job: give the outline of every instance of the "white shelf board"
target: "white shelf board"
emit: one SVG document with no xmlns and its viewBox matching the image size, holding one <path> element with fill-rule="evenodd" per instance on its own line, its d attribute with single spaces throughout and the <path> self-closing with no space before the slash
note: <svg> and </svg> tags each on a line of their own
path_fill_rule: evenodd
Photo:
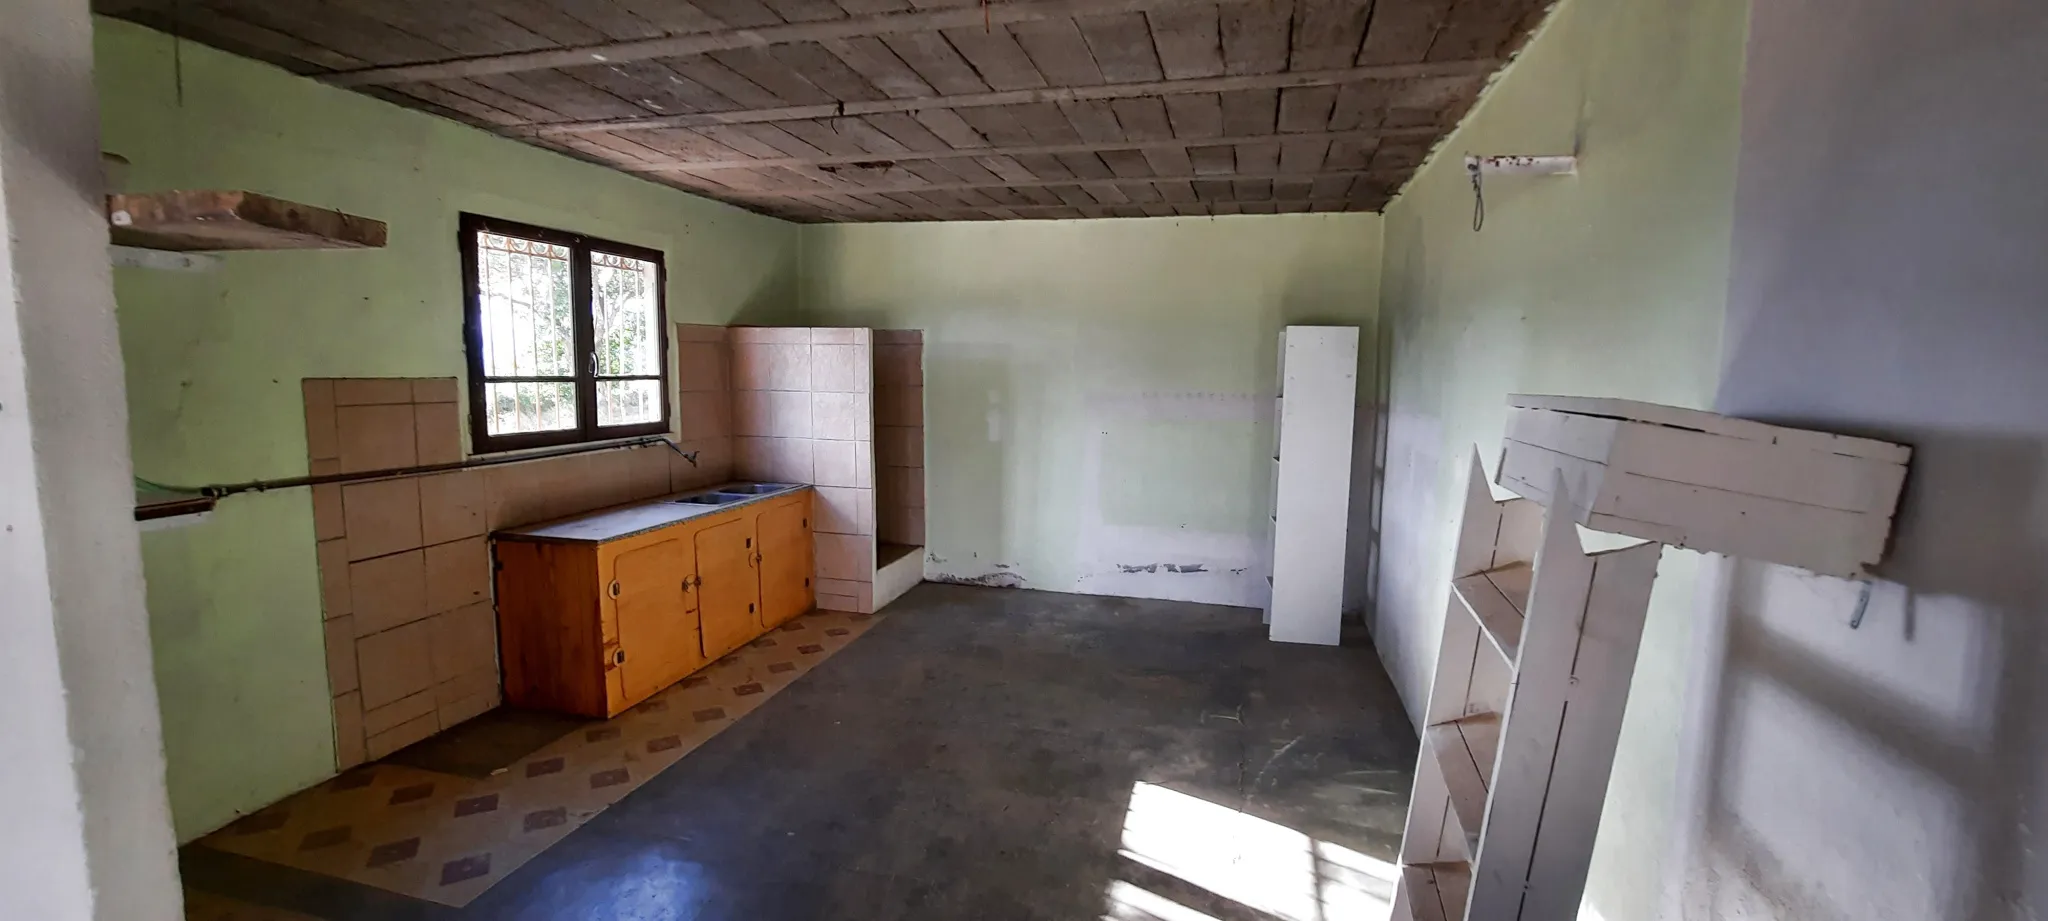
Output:
<svg viewBox="0 0 2048 921">
<path fill-rule="evenodd" d="M 1500 719 L 1496 714 L 1483 713 L 1428 727 L 1425 733 L 1425 742 L 1449 793 L 1451 811 L 1464 840 L 1468 858 L 1476 856 L 1486 808 L 1488 785 L 1499 743 Z"/>
<path fill-rule="evenodd" d="M 1401 882 L 1403 891 L 1397 901 L 1396 921 L 1463 921 L 1471 876 L 1469 865 L 1464 863 L 1436 863 L 1403 866 Z"/>
<path fill-rule="evenodd" d="M 1526 563 L 1515 564 L 1454 580 L 1453 591 L 1463 606 L 1479 623 L 1491 646 L 1512 666 L 1517 661 L 1534 569 Z"/>
</svg>

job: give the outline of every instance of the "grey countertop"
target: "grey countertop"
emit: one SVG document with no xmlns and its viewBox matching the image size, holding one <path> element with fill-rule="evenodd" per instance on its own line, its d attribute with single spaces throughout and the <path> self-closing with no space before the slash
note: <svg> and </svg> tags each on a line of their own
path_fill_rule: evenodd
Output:
<svg viewBox="0 0 2048 921">
<path fill-rule="evenodd" d="M 704 505 L 677 501 L 685 498 L 740 488 L 753 488 L 764 484 L 736 482 L 712 488 L 689 491 L 534 525 L 495 532 L 495 537 L 546 542 L 579 543 L 602 543 L 626 538 L 697 518 L 746 507 L 764 500 L 789 495 L 811 487 L 805 485 L 788 485 L 774 491 L 750 495 L 742 499 L 718 505 Z"/>
</svg>

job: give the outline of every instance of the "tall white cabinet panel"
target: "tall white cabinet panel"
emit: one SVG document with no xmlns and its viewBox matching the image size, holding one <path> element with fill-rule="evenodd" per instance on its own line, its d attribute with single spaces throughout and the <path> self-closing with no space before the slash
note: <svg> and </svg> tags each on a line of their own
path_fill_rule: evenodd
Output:
<svg viewBox="0 0 2048 921">
<path fill-rule="evenodd" d="M 1356 327 L 1288 326 L 1280 338 L 1280 384 L 1275 417 L 1274 485 L 1270 571 L 1271 594 L 1265 613 L 1272 641 L 1335 645 L 1339 643 L 1357 390 L 1359 332 Z"/>
</svg>

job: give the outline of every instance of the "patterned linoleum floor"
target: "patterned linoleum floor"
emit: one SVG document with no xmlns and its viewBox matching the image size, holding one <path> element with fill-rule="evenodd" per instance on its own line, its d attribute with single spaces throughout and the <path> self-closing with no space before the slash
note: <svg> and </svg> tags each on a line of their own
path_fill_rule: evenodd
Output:
<svg viewBox="0 0 2048 921">
<path fill-rule="evenodd" d="M 337 878 L 444 905 L 464 906 L 497 882 L 760 705 L 864 633 L 879 618 L 869 615 L 816 611 L 785 624 L 615 718 L 578 729 L 488 777 L 476 778 L 391 763 L 367 764 L 246 817 L 198 842 L 202 847 Z M 190 921 L 292 921 L 306 916 L 257 908 L 198 893 L 187 911 Z"/>
</svg>

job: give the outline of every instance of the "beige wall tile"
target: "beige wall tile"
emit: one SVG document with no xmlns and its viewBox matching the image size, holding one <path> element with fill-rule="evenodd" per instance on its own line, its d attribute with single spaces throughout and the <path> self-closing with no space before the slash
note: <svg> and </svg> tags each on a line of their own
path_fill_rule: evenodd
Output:
<svg viewBox="0 0 2048 921">
<path fill-rule="evenodd" d="M 823 486 L 855 487 L 859 485 L 857 458 L 863 447 L 862 443 L 849 441 L 824 441 L 815 443 L 814 477 L 810 482 Z"/>
<path fill-rule="evenodd" d="M 872 342 L 872 330 L 865 328 L 814 327 L 810 330 L 812 343 L 867 345 Z"/>
<path fill-rule="evenodd" d="M 680 392 L 675 407 L 675 415 L 681 438 L 687 440 L 728 437 L 734 434 L 733 415 L 734 398 L 739 394 L 727 391 Z"/>
<path fill-rule="evenodd" d="M 498 706 L 500 698 L 494 689 L 479 691 L 442 702 L 441 698 L 444 693 L 452 696 L 454 692 L 451 685 L 448 691 L 436 690 L 438 717 L 441 728 L 445 730 L 480 715 Z"/>
<path fill-rule="evenodd" d="M 923 433 L 921 428 L 912 426 L 876 426 L 875 456 L 877 465 L 884 467 L 923 467 Z"/>
<path fill-rule="evenodd" d="M 815 486 L 816 510 L 815 531 L 843 534 L 870 535 L 875 534 L 874 507 L 874 490 L 845 487 Z"/>
<path fill-rule="evenodd" d="M 352 611 L 359 636 L 375 633 L 419 620 L 427 615 L 424 555 L 419 549 L 352 563 L 349 568 L 349 575 Z"/>
<path fill-rule="evenodd" d="M 370 735 L 366 741 L 366 754 L 372 759 L 379 759 L 433 735 L 440 728 L 437 715 L 431 712 L 384 732 Z"/>
<path fill-rule="evenodd" d="M 575 512 L 629 503 L 635 499 L 633 476 L 633 450 L 622 449 L 588 455 L 583 458 L 583 481 L 580 493 L 582 500 L 590 503 L 587 507 L 571 510 Z"/>
<path fill-rule="evenodd" d="M 728 328 L 728 340 L 734 343 L 796 343 L 807 344 L 811 341 L 812 331 L 806 327 L 782 327 L 734 326 Z"/>
<path fill-rule="evenodd" d="M 925 504 L 924 493 L 924 472 L 921 468 L 909 467 L 892 467 L 883 469 L 891 481 L 881 490 L 887 502 L 918 508 L 923 508 Z"/>
<path fill-rule="evenodd" d="M 421 465 L 456 463 L 463 459 L 461 440 L 462 429 L 459 414 L 459 405 L 451 402 L 414 405 L 417 463 Z"/>
<path fill-rule="evenodd" d="M 717 325 L 676 323 L 675 328 L 675 340 L 680 343 L 712 342 L 719 343 L 727 341 L 729 334 L 728 327 Z"/>
<path fill-rule="evenodd" d="M 814 393 L 810 395 L 811 402 L 812 436 L 819 439 L 868 442 L 873 439 L 873 430 L 870 395 L 864 393 Z"/>
<path fill-rule="evenodd" d="M 388 404 L 408 404 L 413 402 L 413 378 L 372 378 L 368 379 L 337 379 L 333 381 L 336 406 L 346 406 Z"/>
<path fill-rule="evenodd" d="M 490 600 L 492 573 L 486 539 L 479 536 L 424 548 L 424 561 L 426 576 L 426 610 L 428 614 L 438 614 Z"/>
<path fill-rule="evenodd" d="M 486 516 L 487 529 L 493 530 L 522 525 L 545 518 L 545 495 L 542 467 L 537 463 L 520 463 L 485 468 Z"/>
<path fill-rule="evenodd" d="M 675 371 L 678 390 L 682 392 L 717 392 L 731 389 L 729 365 L 729 346 L 721 342 L 682 342 L 676 348 Z"/>
<path fill-rule="evenodd" d="M 316 557 L 321 583 L 323 615 L 327 620 L 351 614 L 350 568 L 347 545 L 345 539 L 336 539 L 316 543 Z"/>
<path fill-rule="evenodd" d="M 331 697 L 355 690 L 359 687 L 356 648 L 357 639 L 352 617 L 344 616 L 324 621 L 324 641 Z"/>
<path fill-rule="evenodd" d="M 683 452 L 697 452 L 695 465 L 674 452 L 667 452 L 671 492 L 679 492 L 722 483 L 734 478 L 734 440 L 729 438 L 687 442 L 679 446 Z"/>
<path fill-rule="evenodd" d="M 735 443 L 735 456 L 733 474 L 734 478 L 761 481 L 795 483 L 808 483 L 812 481 L 814 442 L 806 439 L 762 438 L 736 438 Z"/>
<path fill-rule="evenodd" d="M 876 393 L 876 420 L 878 425 L 923 427 L 923 391 L 921 387 L 891 387 L 878 389 Z"/>
<path fill-rule="evenodd" d="M 737 391 L 732 394 L 732 433 L 738 436 L 757 437 L 806 438 L 812 435 L 810 394 L 786 391 Z"/>
<path fill-rule="evenodd" d="M 423 715 L 434 713 L 436 708 L 432 687 L 388 704 L 364 711 L 364 728 L 367 733 L 374 736 Z"/>
<path fill-rule="evenodd" d="M 498 669 L 497 657 L 498 647 L 495 614 L 489 602 L 480 602 L 429 618 L 429 624 L 433 677 L 436 683 L 447 682 L 471 673 L 486 672 L 495 675 Z"/>
<path fill-rule="evenodd" d="M 383 727 L 374 726 L 372 716 L 380 708 L 431 688 L 433 681 L 431 662 L 429 627 L 425 621 L 417 621 L 360 638 L 357 643 L 358 668 L 368 731 L 373 734 L 382 731 Z"/>
<path fill-rule="evenodd" d="M 341 487 L 338 483 L 311 487 L 309 491 L 311 498 L 316 541 L 335 539 L 346 534 Z"/>
<path fill-rule="evenodd" d="M 802 484 L 811 482 L 814 478 L 816 442 L 810 439 L 790 438 L 770 439 L 771 449 L 771 460 L 768 479 L 773 482 Z"/>
<path fill-rule="evenodd" d="M 333 705 L 337 770 L 345 770 L 365 762 L 367 758 L 360 693 L 352 692 L 334 697 Z"/>
<path fill-rule="evenodd" d="M 343 472 L 350 473 L 415 466 L 417 459 L 414 407 L 410 404 L 342 406 L 336 410 L 340 458 Z"/>
<path fill-rule="evenodd" d="M 302 384 L 302 395 L 304 403 L 308 457 L 312 459 L 332 459 L 340 457 L 336 422 L 336 410 L 333 381 L 328 379 L 303 379 Z"/>
<path fill-rule="evenodd" d="M 875 346 L 875 377 L 877 388 L 922 387 L 921 347 L 907 344 L 884 344 Z"/>
<path fill-rule="evenodd" d="M 854 461 L 855 466 L 854 485 L 863 488 L 873 488 L 875 484 L 871 443 L 865 442 L 845 442 L 855 446 Z"/>
<path fill-rule="evenodd" d="M 874 557 L 873 538 L 868 536 L 819 533 L 814 535 L 816 553 L 815 558 L 817 578 L 857 581 L 872 581 L 874 570 Z"/>
<path fill-rule="evenodd" d="M 345 484 L 341 488 L 348 547 L 352 559 L 359 560 L 419 547 L 422 543 L 421 502 L 417 478 L 408 478 Z"/>
<path fill-rule="evenodd" d="M 877 510 L 878 519 L 877 536 L 883 542 L 916 546 L 925 546 L 924 510 L 920 508 L 884 505 Z"/>
<path fill-rule="evenodd" d="M 632 496 L 635 500 L 665 495 L 670 492 L 669 459 L 677 453 L 662 445 L 626 451 L 632 486 Z"/>
<path fill-rule="evenodd" d="M 822 610 L 862 613 L 873 613 L 873 587 L 871 581 L 819 579 L 817 583 L 816 606 Z"/>
<path fill-rule="evenodd" d="M 419 477 L 416 481 L 419 492 L 419 500 L 422 543 L 430 545 L 486 533 L 487 504 L 485 490 L 485 474 L 481 469 Z"/>
<path fill-rule="evenodd" d="M 412 401 L 417 404 L 436 403 L 460 403 L 460 393 L 457 379 L 452 377 L 411 379 Z"/>
<path fill-rule="evenodd" d="M 770 390 L 809 391 L 811 386 L 810 345 L 766 342 L 734 342 L 731 347 L 731 376 L 733 390 Z"/>
<path fill-rule="evenodd" d="M 812 392 L 866 393 L 871 389 L 871 377 L 870 346 L 861 345 L 814 344 L 812 348 Z"/>
</svg>

